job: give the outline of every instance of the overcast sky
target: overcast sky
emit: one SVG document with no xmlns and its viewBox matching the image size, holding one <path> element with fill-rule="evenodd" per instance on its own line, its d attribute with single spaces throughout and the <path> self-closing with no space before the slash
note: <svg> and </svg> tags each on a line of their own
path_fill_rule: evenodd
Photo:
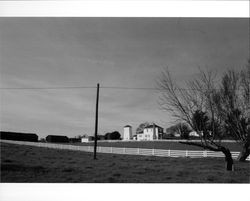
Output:
<svg viewBox="0 0 250 201">
<path fill-rule="evenodd" d="M 216 70 L 219 76 L 227 68 L 239 69 L 245 65 L 249 56 L 249 30 L 248 19 L 190 18 L 0 18 L 0 63 L 1 87 L 47 87 L 70 86 L 95 86 L 99 82 L 101 86 L 142 87 L 156 88 L 156 80 L 163 68 L 167 66 L 176 78 L 176 82 L 184 83 L 197 73 L 198 66 Z M 47 134 L 58 134 L 71 136 L 94 133 L 96 89 L 61 89 L 59 90 L 1 90 L 0 121 L 1 130 L 33 132 L 44 138 Z M 100 134 L 116 130 L 123 133 L 123 126 L 130 124 L 133 128 L 133 133 L 140 123 L 147 121 L 156 123 L 165 128 L 171 124 L 172 119 L 168 114 L 161 111 L 157 103 L 159 94 L 151 90 L 134 90 L 100 89 L 100 110 L 99 128 Z"/>
</svg>

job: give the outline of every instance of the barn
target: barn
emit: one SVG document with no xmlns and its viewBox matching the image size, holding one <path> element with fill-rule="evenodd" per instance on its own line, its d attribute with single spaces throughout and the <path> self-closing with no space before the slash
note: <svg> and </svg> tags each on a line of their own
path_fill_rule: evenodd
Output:
<svg viewBox="0 0 250 201">
<path fill-rule="evenodd" d="M 19 141 L 23 141 L 38 142 L 38 135 L 37 135 L 33 133 L 28 133 L 12 132 L 0 131 L 0 139 L 11 140 Z"/>
<path fill-rule="evenodd" d="M 60 143 L 58 142 L 63 143 L 68 143 L 69 142 L 69 138 L 67 136 L 53 135 L 49 135 L 46 137 L 46 141 L 48 142 L 52 142 L 57 143 L 57 142 Z"/>
</svg>

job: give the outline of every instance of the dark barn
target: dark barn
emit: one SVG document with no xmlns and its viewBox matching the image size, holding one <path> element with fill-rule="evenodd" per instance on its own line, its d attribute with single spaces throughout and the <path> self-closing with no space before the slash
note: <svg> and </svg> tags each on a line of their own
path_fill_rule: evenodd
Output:
<svg viewBox="0 0 250 201">
<path fill-rule="evenodd" d="M 49 142 L 55 142 L 68 143 L 69 142 L 69 138 L 66 136 L 53 135 L 49 135 L 46 137 L 46 141 Z"/>
<path fill-rule="evenodd" d="M 27 133 L 11 132 L 1 131 L 0 134 L 0 139 L 11 140 L 19 141 L 23 141 L 38 142 L 38 135 L 31 133 Z"/>
</svg>

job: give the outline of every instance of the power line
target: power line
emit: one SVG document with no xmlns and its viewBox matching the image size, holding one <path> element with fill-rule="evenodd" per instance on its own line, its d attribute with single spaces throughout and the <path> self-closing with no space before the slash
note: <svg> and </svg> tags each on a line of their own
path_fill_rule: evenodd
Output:
<svg viewBox="0 0 250 201">
<path fill-rule="evenodd" d="M 52 90 L 75 89 L 93 89 L 97 87 L 95 86 L 60 86 L 56 87 L 0 87 L 0 90 Z M 131 87 L 113 86 L 102 86 L 101 89 L 110 89 L 127 90 L 146 90 L 163 91 L 167 91 L 167 89 L 158 88 L 142 87 Z M 187 90 L 198 91 L 198 89 L 179 88 L 178 88 L 177 88 L 173 90 L 175 90 L 175 91 L 179 90 L 183 90 L 183 91 Z M 237 92 L 239 90 L 238 88 Z"/>
<path fill-rule="evenodd" d="M 163 89 L 157 88 L 152 88 L 138 87 L 123 87 L 109 86 L 103 86 L 105 87 L 101 87 L 99 88 L 108 89 L 114 89 L 129 90 L 161 90 Z"/>
<path fill-rule="evenodd" d="M 62 86 L 58 87 L 0 87 L 0 90 L 37 90 L 50 89 L 54 90 L 61 89 L 88 89 L 97 88 L 94 86 Z M 103 86 L 99 88 L 106 89 L 113 89 L 130 90 L 163 90 L 158 88 L 154 88 L 136 87 L 129 87 L 107 86 Z"/>
<path fill-rule="evenodd" d="M 72 89 L 92 89 L 97 87 L 91 86 L 62 86 L 60 87 L 0 87 L 0 90 L 55 90 Z M 106 86 L 102 86 L 101 89 L 110 89 L 127 90 L 152 90 L 161 91 L 165 91 L 165 89 L 155 88 L 137 87 L 126 87 Z M 192 89 L 182 89 L 178 88 L 181 90 L 194 90 Z"/>
<path fill-rule="evenodd" d="M 61 89 L 88 89 L 97 88 L 93 86 L 94 87 L 90 86 L 61 86 L 59 87 L 1 87 L 0 90 L 45 90 L 49 89 L 50 91 L 50 89 L 54 90 Z"/>
</svg>

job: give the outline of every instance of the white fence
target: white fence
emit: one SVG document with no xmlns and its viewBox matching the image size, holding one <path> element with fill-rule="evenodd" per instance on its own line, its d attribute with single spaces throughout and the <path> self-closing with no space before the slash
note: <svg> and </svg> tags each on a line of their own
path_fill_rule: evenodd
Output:
<svg viewBox="0 0 250 201">
<path fill-rule="evenodd" d="M 205 150 L 198 151 L 190 150 L 173 150 L 155 149 L 133 148 L 110 147 L 101 147 L 97 146 L 97 152 L 102 153 L 122 154 L 135 155 L 155 156 L 164 157 L 188 157 L 193 158 L 214 157 L 224 157 L 224 154 L 220 152 L 209 151 Z M 89 152 L 93 152 L 95 147 L 91 146 L 79 146 L 64 144 L 43 143 L 37 142 L 14 141 L 6 140 L 0 140 L 0 142 L 10 143 L 13 144 L 26 145 L 39 147 L 52 148 L 58 149 L 73 150 Z M 235 159 L 239 156 L 239 152 L 231 152 L 233 158 Z M 250 156 L 246 159 L 250 161 Z"/>
<path fill-rule="evenodd" d="M 128 142 L 132 143 L 141 142 L 185 142 L 188 140 L 184 139 L 156 139 L 152 140 L 147 140 L 143 141 L 145 140 L 140 141 L 136 140 L 98 140 L 98 142 L 101 142 L 118 143 L 116 142 L 121 143 Z M 220 142 L 228 143 L 235 143 L 235 141 L 233 140 L 221 140 Z M 198 139 L 191 139 L 188 141 L 195 142 L 199 142 L 202 140 Z M 92 143 L 95 141 L 88 141 L 90 142 L 86 142 L 88 143 Z M 220 140 L 214 140 L 215 142 L 219 142 L 219 141 Z"/>
</svg>

